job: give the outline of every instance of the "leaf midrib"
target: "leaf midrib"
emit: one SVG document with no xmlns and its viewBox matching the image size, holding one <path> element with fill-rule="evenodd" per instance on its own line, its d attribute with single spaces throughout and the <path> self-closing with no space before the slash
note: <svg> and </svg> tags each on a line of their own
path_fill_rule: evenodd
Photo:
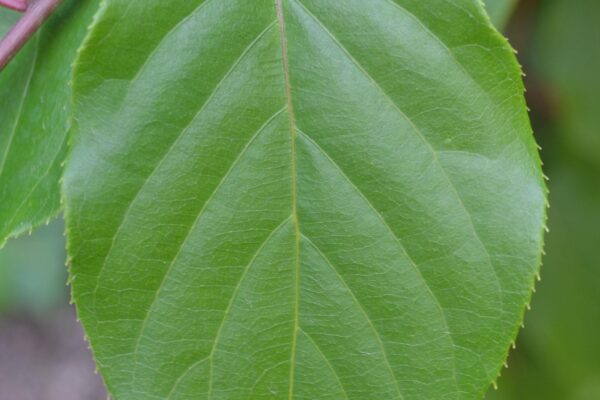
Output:
<svg viewBox="0 0 600 400">
<path fill-rule="evenodd" d="M 294 111 L 292 99 L 286 32 L 282 0 L 276 0 L 276 6 L 278 23 L 280 31 L 281 41 L 282 61 L 284 73 L 284 82 L 286 102 L 289 116 L 289 122 L 291 149 L 291 171 L 292 175 L 291 180 L 292 191 L 291 195 L 292 203 L 292 222 L 294 229 L 294 280 L 294 320 L 291 355 L 290 360 L 289 390 L 288 395 L 289 400 L 293 400 L 294 387 L 295 363 L 297 348 L 297 342 L 299 327 L 299 306 L 300 284 L 300 244 L 301 236 L 297 205 L 297 161 L 296 138 L 296 128 Z"/>
</svg>

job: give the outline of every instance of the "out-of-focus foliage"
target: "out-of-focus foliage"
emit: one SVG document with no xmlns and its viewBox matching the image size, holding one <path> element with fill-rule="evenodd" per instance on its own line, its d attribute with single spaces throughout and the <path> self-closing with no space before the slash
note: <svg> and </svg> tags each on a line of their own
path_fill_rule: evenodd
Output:
<svg viewBox="0 0 600 400">
<path fill-rule="evenodd" d="M 501 30 L 505 25 L 509 18 L 516 4 L 517 4 L 517 0 L 485 0 L 484 2 L 487 11 L 492 21 L 497 28 Z"/>
<path fill-rule="evenodd" d="M 539 2 L 533 13 L 533 38 L 520 53 L 531 77 L 530 92 L 537 92 L 530 99 L 537 132 L 545 149 L 546 172 L 550 177 L 550 233 L 547 238 L 547 251 L 537 294 L 533 297 L 532 311 L 526 316 L 526 329 L 522 331 L 517 350 L 509 359 L 509 368 L 499 382 L 499 390 L 489 394 L 489 400 L 600 400 L 600 103 L 597 97 L 600 92 L 600 0 L 548 0 Z"/>
<path fill-rule="evenodd" d="M 19 15 L 17 12 L 10 10 L 6 9 L 2 9 L 2 17 L 0 17 L 0 35 L 4 35 L 5 34 L 9 31 L 11 27 L 18 19 Z"/>
<path fill-rule="evenodd" d="M 24 311 L 40 312 L 66 302 L 67 298 L 67 292 L 65 286 L 66 278 L 64 238 L 62 234 L 63 226 L 62 222 L 55 222 L 50 225 L 39 229 L 30 236 L 26 235 L 16 239 L 10 240 L 0 252 L 0 312 L 18 309 Z"/>
<path fill-rule="evenodd" d="M 578 158 L 600 167 L 600 101 L 598 97 L 600 93 L 600 0 L 545 0 L 540 7 L 540 22 L 535 34 L 533 52 L 531 62 L 538 79 L 543 79 L 552 85 L 554 90 L 554 99 L 560 107 L 560 114 L 556 131 L 560 145 L 566 145 L 560 152 L 573 151 Z"/>
</svg>

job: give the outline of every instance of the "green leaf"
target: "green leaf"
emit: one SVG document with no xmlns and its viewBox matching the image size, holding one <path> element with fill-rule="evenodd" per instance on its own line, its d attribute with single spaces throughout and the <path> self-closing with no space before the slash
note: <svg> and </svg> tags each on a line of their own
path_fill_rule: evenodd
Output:
<svg viewBox="0 0 600 400">
<path fill-rule="evenodd" d="M 65 176 L 66 215 L 74 299 L 108 389 L 116 399 L 479 399 L 498 373 L 517 331 L 539 263 L 546 192 L 522 94 L 520 71 L 510 48 L 492 27 L 478 2 L 363 0 L 339 2 L 308 0 L 144 1 L 107 0 L 98 15 L 76 66 L 75 92 L 77 129 Z"/>
<path fill-rule="evenodd" d="M 0 247 L 8 237 L 17 235 L 47 221 L 57 213 L 60 206 L 59 182 L 62 172 L 61 165 L 66 155 L 66 142 L 70 102 L 70 90 L 67 84 L 71 74 L 71 65 L 96 5 L 96 1 L 81 1 L 71 0 L 59 8 L 56 13 L 4 71 L 0 73 L 0 169 Z M 0 8 L 0 34 L 5 33 L 18 17 L 17 13 Z"/>
<path fill-rule="evenodd" d="M 517 0 L 484 0 L 485 5 L 488 13 L 491 19 L 495 26 L 499 29 L 503 29 L 508 21 L 509 18 L 513 10 L 517 3 Z"/>
<path fill-rule="evenodd" d="M 11 27 L 18 19 L 19 13 L 6 9 L 0 10 L 0 35 L 3 35 L 8 32 Z"/>
</svg>

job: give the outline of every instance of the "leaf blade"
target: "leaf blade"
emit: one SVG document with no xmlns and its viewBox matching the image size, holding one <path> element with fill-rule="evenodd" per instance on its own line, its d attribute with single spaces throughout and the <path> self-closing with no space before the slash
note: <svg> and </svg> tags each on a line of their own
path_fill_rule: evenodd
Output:
<svg viewBox="0 0 600 400">
<path fill-rule="evenodd" d="M 436 5 L 465 22 L 477 14 L 477 36 L 473 24 L 447 32 L 444 22 L 420 2 L 379 1 L 376 6 L 352 0 L 343 6 L 321 1 L 229 1 L 226 6 L 210 0 L 176 7 L 177 18 L 160 14 L 160 1 L 126 8 L 133 15 L 143 16 L 154 30 L 138 42 L 131 58 L 116 46 L 129 27 L 115 22 L 125 3 L 107 1 L 77 66 L 78 133 L 65 180 L 74 297 L 107 383 L 116 398 L 268 398 L 308 398 L 312 390 L 306 378 L 314 375 L 305 357 L 322 362 L 324 397 L 343 395 L 351 398 L 472 398 L 483 393 L 500 368 L 524 307 L 538 263 L 545 198 L 538 160 L 523 102 L 518 67 L 505 41 L 490 27 L 479 5 L 467 10 L 443 1 Z M 291 214 L 287 237 L 247 273 L 256 252 Z M 112 44 L 119 53 L 114 67 L 102 56 Z"/>
<path fill-rule="evenodd" d="M 60 207 L 59 180 L 62 174 L 62 163 L 66 155 L 66 139 L 69 123 L 70 90 L 67 85 L 71 75 L 70 66 L 95 6 L 95 2 L 91 1 L 82 5 L 66 2 L 22 51 L 0 76 L 0 83 L 3 112 L 0 116 L 0 130 L 2 134 L 0 166 L 0 204 L 0 244 L 10 237 L 31 229 L 55 216 Z M 0 21 L 5 31 L 15 20 L 15 14 L 1 10 Z"/>
</svg>

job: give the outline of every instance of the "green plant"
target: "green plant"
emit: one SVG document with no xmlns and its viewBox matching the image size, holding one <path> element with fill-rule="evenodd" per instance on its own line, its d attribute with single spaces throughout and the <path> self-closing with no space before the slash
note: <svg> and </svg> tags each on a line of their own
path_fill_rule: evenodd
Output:
<svg viewBox="0 0 600 400">
<path fill-rule="evenodd" d="M 81 41 L 95 7 L 94 2 L 67 2 L 73 14 L 54 17 L 35 41 L 51 36 L 53 43 L 25 50 L 1 76 L 0 90 L 11 111 L 0 116 L 1 130 L 13 132 L 7 144 L 3 134 L 2 211 L 3 238 L 18 233 L 64 210 L 73 296 L 100 370 L 115 399 L 452 399 L 481 398 L 499 373 L 522 318 L 540 262 L 546 195 L 540 163 L 528 120 L 518 64 L 507 42 L 494 30 L 479 1 L 307 0 L 148 0 L 140 1 L 104 0 L 80 48 Z M 68 67 L 78 47 L 71 90 L 67 90 Z M 23 105 L 14 108 L 14 84 L 21 88 Z M 55 118 L 51 126 L 37 109 Z M 59 156 L 41 158 L 34 152 L 53 153 Z M 64 205 L 58 206 L 60 178 Z M 56 90 L 46 87 L 49 80 L 60 86 Z"/>
</svg>

